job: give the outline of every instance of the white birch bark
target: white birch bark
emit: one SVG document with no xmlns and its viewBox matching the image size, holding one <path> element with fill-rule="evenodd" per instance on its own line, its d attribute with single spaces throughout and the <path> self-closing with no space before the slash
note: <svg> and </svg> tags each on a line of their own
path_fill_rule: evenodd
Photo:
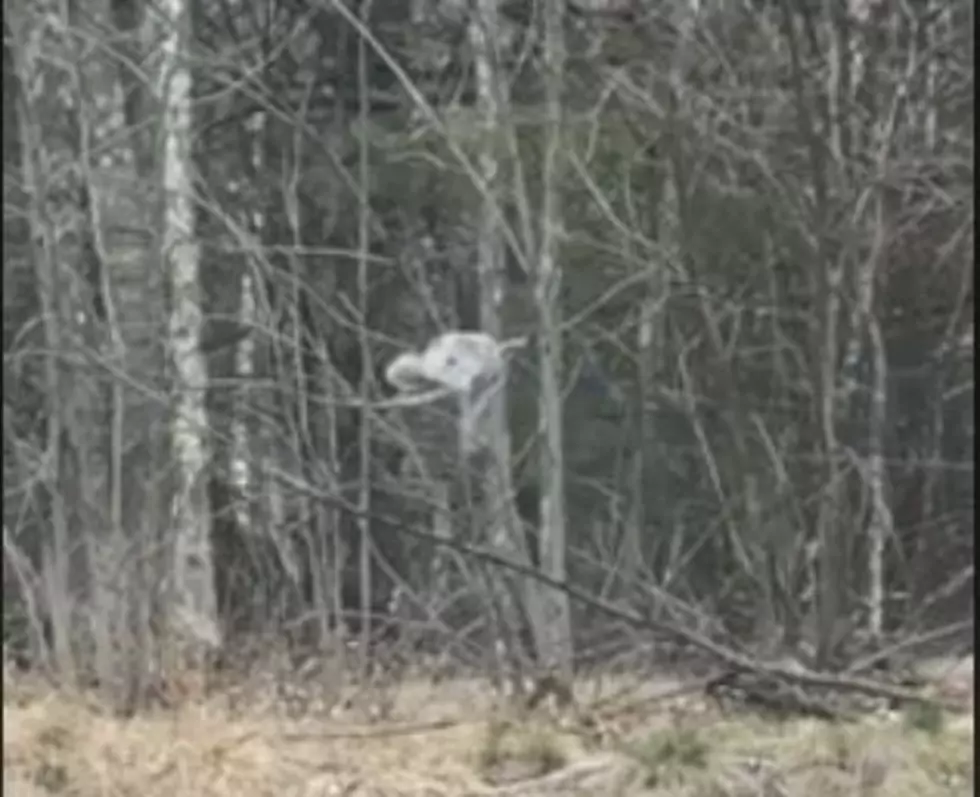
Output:
<svg viewBox="0 0 980 797">
<path fill-rule="evenodd" d="M 164 256 L 171 284 L 172 302 L 169 336 L 174 366 L 174 400 L 172 420 L 172 445 L 177 462 L 176 485 L 173 508 L 173 542 L 171 616 L 177 633 L 191 643 L 217 647 L 220 643 L 210 535 L 210 509 L 205 477 L 208 463 L 207 422 L 204 396 L 207 383 L 206 359 L 200 347 L 202 324 L 199 247 L 195 239 L 194 210 L 192 202 L 191 155 L 192 112 L 191 77 L 184 61 L 190 36 L 191 10 L 184 0 L 168 0 L 160 5 L 166 20 L 163 30 L 160 96 L 164 98 L 164 142 L 163 183 L 165 191 Z"/>
<path fill-rule="evenodd" d="M 236 524 L 246 534 L 252 531 L 252 514 L 244 497 L 250 496 L 254 487 L 255 475 L 251 466 L 253 447 L 249 427 L 244 418 L 249 397 L 247 387 L 243 387 L 234 398 L 231 427 L 232 435 L 229 458 L 231 479 L 235 489 L 236 499 L 234 505 Z M 252 336 L 247 336 L 236 345 L 234 371 L 235 375 L 245 383 L 254 377 L 255 342 Z M 242 277 L 240 288 L 241 297 L 240 301 L 239 318 L 242 324 L 254 325 L 256 318 L 255 300 L 251 274 L 245 273 Z"/>
</svg>

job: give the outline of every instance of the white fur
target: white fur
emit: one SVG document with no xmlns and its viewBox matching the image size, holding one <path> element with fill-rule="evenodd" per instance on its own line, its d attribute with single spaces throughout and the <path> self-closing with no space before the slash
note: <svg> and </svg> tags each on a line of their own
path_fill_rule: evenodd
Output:
<svg viewBox="0 0 980 797">
<path fill-rule="evenodd" d="M 477 332 L 447 332 L 435 337 L 421 353 L 410 352 L 399 355 L 387 367 L 385 373 L 386 380 L 401 391 L 413 391 L 427 383 L 438 385 L 457 394 L 460 402 L 460 444 L 463 452 L 469 454 L 489 443 L 487 431 L 494 398 L 504 383 L 506 372 L 506 365 L 503 355 L 504 348 L 492 336 Z"/>
</svg>

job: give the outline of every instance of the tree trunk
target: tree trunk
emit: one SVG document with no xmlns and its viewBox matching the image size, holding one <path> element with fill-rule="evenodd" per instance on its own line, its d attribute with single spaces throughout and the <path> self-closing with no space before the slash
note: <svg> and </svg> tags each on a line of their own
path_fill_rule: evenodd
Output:
<svg viewBox="0 0 980 797">
<path fill-rule="evenodd" d="M 538 317 L 539 362 L 541 385 L 539 410 L 544 442 L 540 455 L 541 492 L 539 550 L 542 570 L 550 579 L 566 581 L 566 539 L 562 392 L 561 388 L 562 352 L 560 297 L 561 270 L 558 260 L 561 223 L 559 155 L 562 138 L 562 93 L 564 78 L 564 0 L 547 0 L 545 7 L 544 58 L 546 105 L 540 246 L 537 265 L 536 298 Z M 540 662 L 548 669 L 570 678 L 572 669 L 571 617 L 567 593 L 550 588 L 541 590 L 540 632 L 536 635 Z"/>
<path fill-rule="evenodd" d="M 175 635 L 190 646 L 181 654 L 189 657 L 186 664 L 201 664 L 199 654 L 208 648 L 220 646 L 221 634 L 218 626 L 210 529 L 210 504 L 206 484 L 206 470 L 209 465 L 205 392 L 208 383 L 206 360 L 201 348 L 202 318 L 199 247 L 195 238 L 195 216 L 192 200 L 191 162 L 192 109 L 191 100 L 191 75 L 185 63 L 191 28 L 191 10 L 184 0 L 168 0 L 162 7 L 166 22 L 161 68 L 164 102 L 164 148 L 163 181 L 165 194 L 164 254 L 172 292 L 172 303 L 169 338 L 174 364 L 172 443 L 177 462 L 176 486 L 173 510 L 173 570 L 169 607 Z"/>
<path fill-rule="evenodd" d="M 371 558 L 372 546 L 370 522 L 372 469 L 371 465 L 372 421 L 370 405 L 373 382 L 373 365 L 368 325 L 370 284 L 368 266 L 371 245 L 370 230 L 370 167 L 368 142 L 362 138 L 359 145 L 358 158 L 358 172 L 360 204 L 358 215 L 358 250 L 357 291 L 360 350 L 361 354 L 360 397 L 363 406 L 358 431 L 359 467 L 358 512 L 360 604 L 361 627 L 360 654 L 360 674 L 363 682 L 368 677 L 371 649 L 373 593 Z M 359 97 L 359 121 L 363 129 L 368 129 L 369 117 L 369 103 L 368 44 L 363 35 L 359 36 L 357 62 Z M 367 0 L 360 4 L 361 22 L 368 27 L 373 2 Z"/>
<path fill-rule="evenodd" d="M 478 266 L 480 274 L 480 327 L 498 341 L 503 337 L 500 313 L 505 291 L 505 279 L 498 208 L 500 185 L 496 135 L 502 122 L 500 95 L 502 81 L 497 73 L 494 43 L 498 28 L 496 0 L 480 0 L 469 28 L 470 40 L 475 59 L 478 105 L 483 124 L 484 137 L 478 159 L 479 173 L 485 187 L 478 240 Z M 506 407 L 506 390 L 496 391 L 490 412 L 491 454 L 485 492 L 486 512 L 492 545 L 503 554 L 524 563 L 529 561 L 515 504 L 511 470 L 511 446 Z M 509 651 L 510 666 L 519 668 L 524 658 L 518 642 L 521 627 L 520 610 L 522 603 L 533 629 L 541 627 L 536 605 L 537 585 L 529 579 L 517 579 L 506 573 L 494 580 L 495 600 L 499 602 L 506 641 L 500 640 Z M 523 590 L 518 590 L 517 581 L 523 581 Z"/>
</svg>

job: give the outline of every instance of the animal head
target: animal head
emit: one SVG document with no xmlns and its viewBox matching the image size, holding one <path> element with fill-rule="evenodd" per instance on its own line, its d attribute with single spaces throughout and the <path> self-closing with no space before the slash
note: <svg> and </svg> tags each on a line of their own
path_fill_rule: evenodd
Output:
<svg viewBox="0 0 980 797">
<path fill-rule="evenodd" d="M 448 332 L 434 338 L 421 353 L 411 352 L 399 355 L 388 366 L 385 372 L 386 380 L 401 391 L 412 392 L 434 386 L 454 392 L 459 400 L 459 431 L 460 449 L 464 455 L 469 455 L 489 444 L 492 433 L 492 412 L 495 397 L 499 396 L 504 383 L 506 371 L 505 352 L 524 344 L 523 339 L 500 344 L 490 335 L 477 332 Z"/>
<path fill-rule="evenodd" d="M 456 392 L 464 393 L 472 390 L 477 380 L 484 377 L 495 378 L 503 374 L 505 366 L 499 344 L 488 334 L 474 332 L 449 332 L 435 337 L 420 354 L 412 352 L 399 355 L 389 364 L 385 374 L 387 381 L 402 390 L 412 390 L 427 382 L 442 386 Z"/>
<path fill-rule="evenodd" d="M 482 333 L 466 332 L 454 332 L 441 335 L 434 339 L 421 355 L 423 374 L 455 391 L 469 391 L 472 387 L 476 379 L 482 376 L 493 377 L 503 373 L 504 365 L 497 342 L 490 336 Z"/>
</svg>

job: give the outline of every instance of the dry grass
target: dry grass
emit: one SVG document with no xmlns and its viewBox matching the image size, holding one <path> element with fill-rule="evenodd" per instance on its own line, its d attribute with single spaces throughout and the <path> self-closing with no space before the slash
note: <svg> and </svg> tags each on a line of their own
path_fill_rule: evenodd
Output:
<svg viewBox="0 0 980 797">
<path fill-rule="evenodd" d="M 543 717 L 517 717 L 503 712 L 477 682 L 457 682 L 434 687 L 421 684 L 401 686 L 391 720 L 381 723 L 357 721 L 356 709 L 329 719 L 290 720 L 267 710 L 230 711 L 221 699 L 198 701 L 124 720 L 100 710 L 91 701 L 48 690 L 5 687 L 3 723 L 4 793 L 20 797 L 62 795 L 77 797 L 321 797 L 332 795 L 460 797 L 464 795 L 660 795 L 664 797 L 836 797 L 959 797 L 973 792 L 973 716 L 948 719 L 941 729 L 921 730 L 900 718 L 871 718 L 859 724 L 834 726 L 812 721 L 773 722 L 750 716 L 724 717 L 698 700 L 682 703 L 646 702 L 643 709 L 630 711 L 626 701 L 597 718 L 560 721 Z"/>
</svg>

